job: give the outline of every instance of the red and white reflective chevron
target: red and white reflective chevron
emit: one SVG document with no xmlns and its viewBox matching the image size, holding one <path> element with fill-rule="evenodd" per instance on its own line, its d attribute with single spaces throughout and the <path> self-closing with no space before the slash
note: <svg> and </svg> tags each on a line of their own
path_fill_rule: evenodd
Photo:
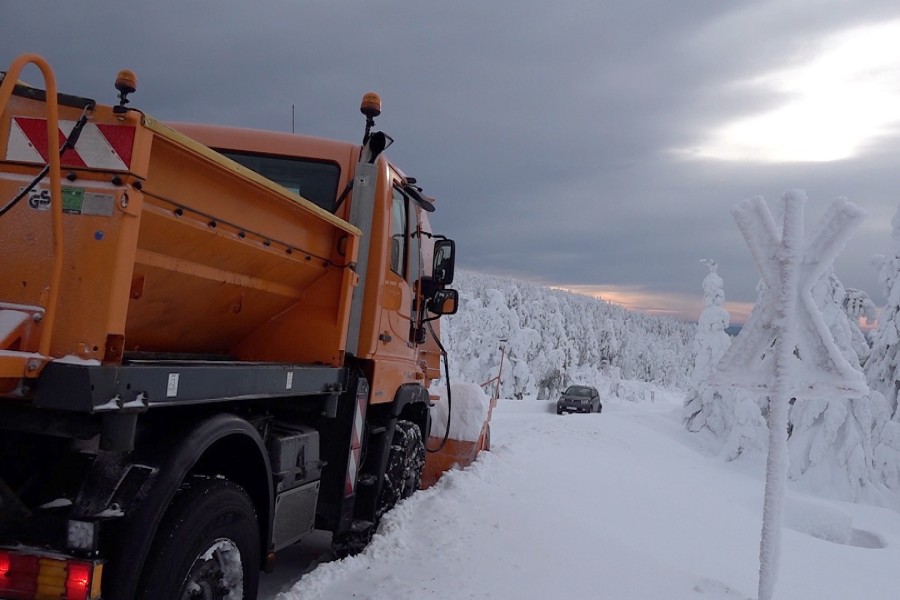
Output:
<svg viewBox="0 0 900 600">
<path fill-rule="evenodd" d="M 361 385 L 360 391 L 357 394 L 357 405 L 355 410 L 347 472 L 345 483 L 345 496 L 350 494 L 355 491 L 361 448 L 362 436 L 368 397 L 368 386 Z"/>
<path fill-rule="evenodd" d="M 88 122 L 84 127 L 74 149 L 67 150 L 61 157 L 61 165 L 76 168 L 95 168 L 107 170 L 130 170 L 135 133 L 135 127 L 122 125 L 98 124 Z M 45 119 L 26 117 L 14 117 L 11 124 L 7 150 L 6 160 L 45 164 L 49 162 L 47 131 L 47 123 Z M 60 120 L 57 138 L 53 146 L 57 152 L 75 125 L 75 121 Z"/>
</svg>

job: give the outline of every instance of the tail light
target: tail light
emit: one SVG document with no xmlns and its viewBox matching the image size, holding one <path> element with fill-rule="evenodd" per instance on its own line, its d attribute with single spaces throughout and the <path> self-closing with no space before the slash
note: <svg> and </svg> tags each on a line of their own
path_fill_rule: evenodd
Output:
<svg viewBox="0 0 900 600">
<path fill-rule="evenodd" d="M 98 600 L 100 596 L 100 584 L 102 573 L 102 563 L 98 561 L 89 561 L 63 558 L 54 556 L 43 556 L 23 554 L 0 549 L 0 598 L 11 600 Z"/>
<path fill-rule="evenodd" d="M 67 598 L 79 598 L 79 600 L 89 598 L 90 585 L 91 579 L 91 567 L 90 563 L 80 562 L 69 562 L 66 577 L 66 590 Z"/>
</svg>

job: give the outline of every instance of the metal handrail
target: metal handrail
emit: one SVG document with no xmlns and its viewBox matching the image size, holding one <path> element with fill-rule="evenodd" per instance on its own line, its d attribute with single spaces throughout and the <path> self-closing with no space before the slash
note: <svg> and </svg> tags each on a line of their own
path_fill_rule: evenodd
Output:
<svg viewBox="0 0 900 600">
<path fill-rule="evenodd" d="M 55 77 L 47 61 L 37 54 L 24 54 L 15 59 L 10 66 L 0 88 L 0 114 L 6 111 L 7 105 L 23 68 L 29 64 L 33 64 L 40 70 L 44 80 L 46 92 L 48 149 L 51 203 L 53 260 L 48 298 L 39 339 L 39 354 L 46 358 L 50 356 L 50 346 L 57 309 L 63 266 L 61 173 L 60 168 L 60 154 L 49 145 L 59 137 L 58 97 Z M 37 371 L 40 365 L 30 366 L 27 371 Z"/>
</svg>

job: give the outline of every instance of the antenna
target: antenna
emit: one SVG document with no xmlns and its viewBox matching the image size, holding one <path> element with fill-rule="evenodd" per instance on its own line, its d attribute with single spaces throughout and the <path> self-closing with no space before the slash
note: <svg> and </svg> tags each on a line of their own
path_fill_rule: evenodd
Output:
<svg viewBox="0 0 900 600">
<path fill-rule="evenodd" d="M 292 128 L 291 130 L 292 134 L 295 133 L 295 106 L 296 105 L 292 104 L 291 111 Z"/>
</svg>

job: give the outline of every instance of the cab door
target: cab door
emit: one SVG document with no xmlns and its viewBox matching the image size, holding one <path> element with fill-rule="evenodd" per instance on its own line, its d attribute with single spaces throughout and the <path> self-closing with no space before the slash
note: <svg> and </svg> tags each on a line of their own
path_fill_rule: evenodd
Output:
<svg viewBox="0 0 900 600">
<path fill-rule="evenodd" d="M 389 261 L 382 292 L 383 296 L 379 332 L 378 357 L 382 359 L 391 359 L 409 363 L 409 369 L 403 368 L 406 381 L 415 379 L 415 346 L 411 338 L 412 325 L 415 318 L 414 295 L 413 295 L 414 283 L 418 278 L 421 261 L 418 237 L 413 233 L 416 232 L 414 206 L 402 191 L 395 185 L 392 189 L 392 202 L 390 214 Z"/>
</svg>

